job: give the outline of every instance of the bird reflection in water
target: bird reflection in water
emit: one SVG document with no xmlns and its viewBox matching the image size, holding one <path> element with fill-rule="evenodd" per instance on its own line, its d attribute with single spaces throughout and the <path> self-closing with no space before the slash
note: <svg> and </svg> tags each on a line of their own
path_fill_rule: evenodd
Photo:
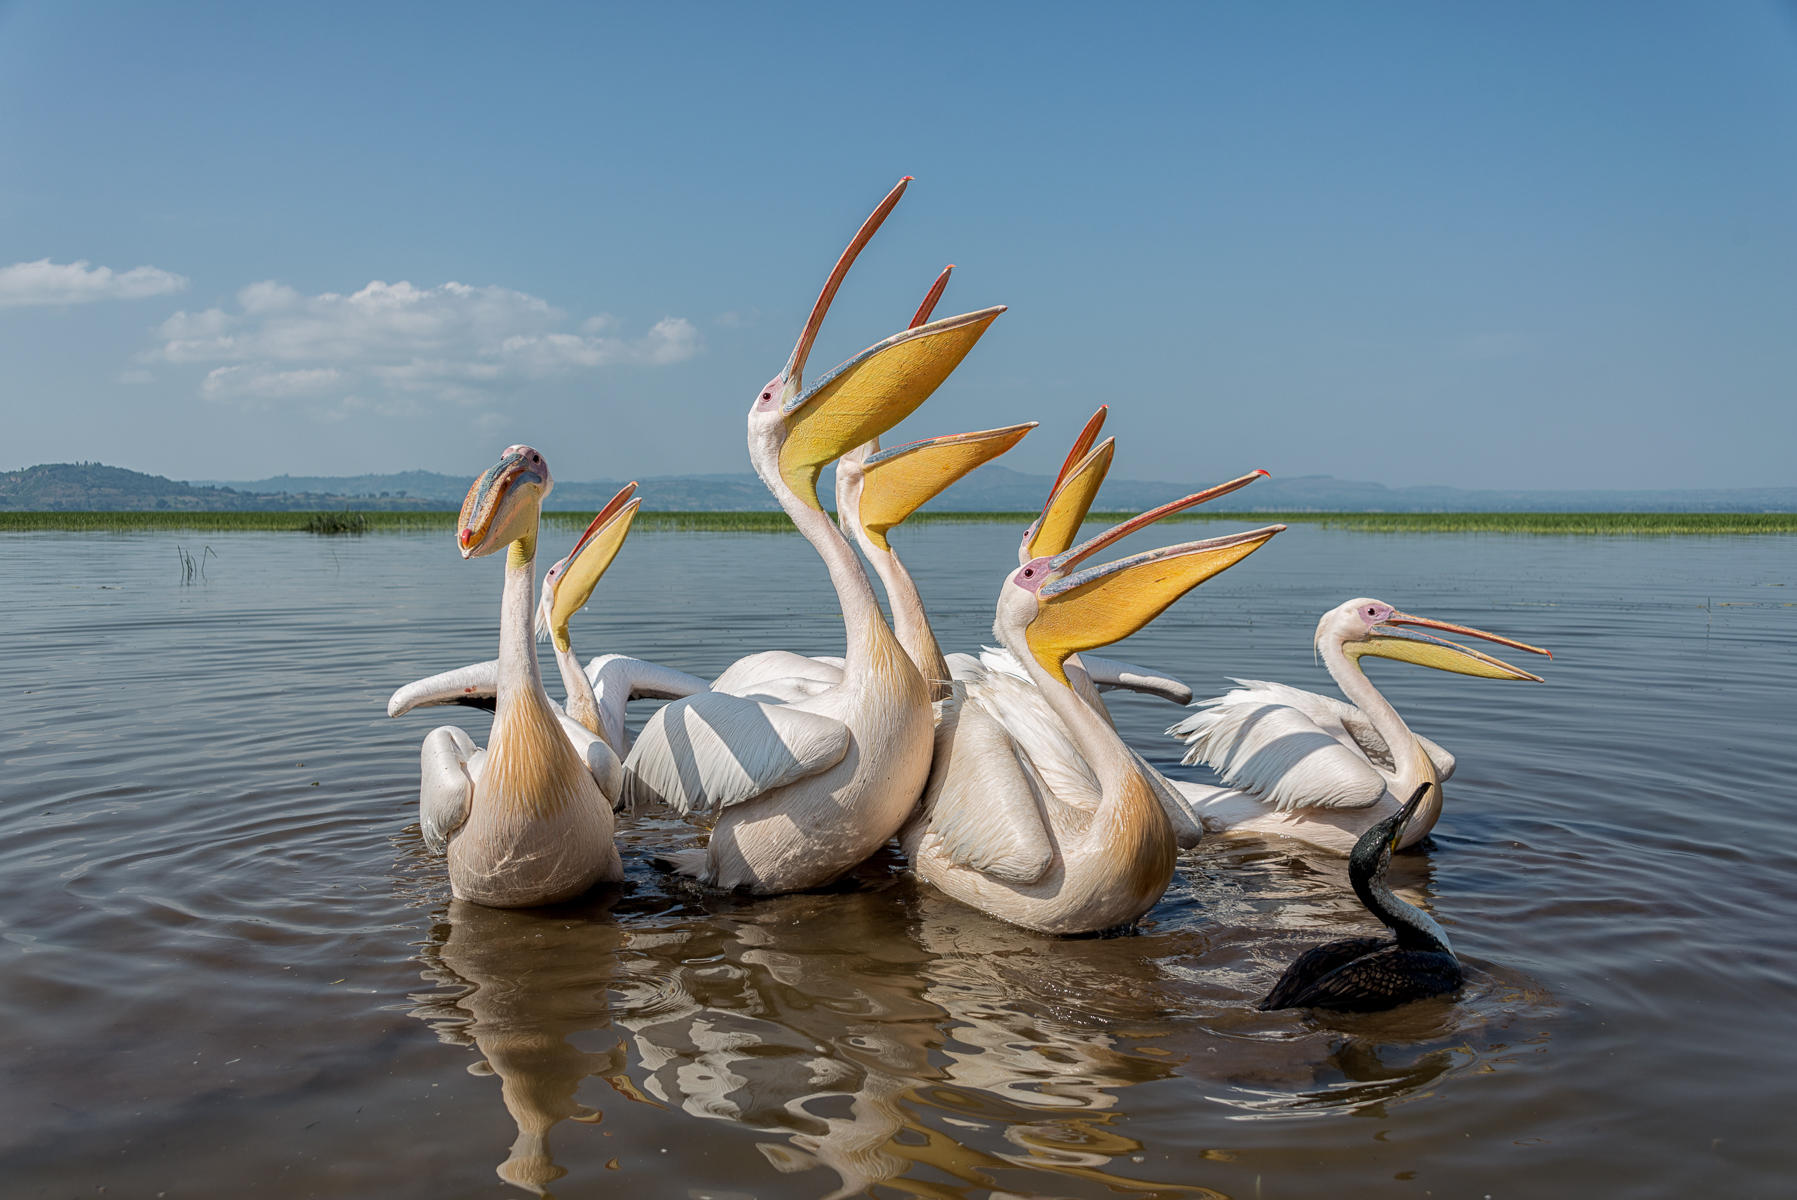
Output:
<svg viewBox="0 0 1797 1200">
<path fill-rule="evenodd" d="M 628 997 L 615 1017 L 636 1042 L 644 1092 L 692 1116 L 731 1121 L 783 1136 L 756 1145 L 773 1168 L 787 1174 L 823 1167 L 838 1177 L 832 1198 L 857 1195 L 882 1182 L 930 1196 L 962 1191 L 935 1181 L 947 1176 L 982 1189 L 998 1188 L 1012 1171 L 1078 1177 L 1114 1188 L 1202 1194 L 1202 1190 L 1123 1177 L 1109 1170 L 1115 1159 L 1140 1153 L 1140 1143 L 1109 1128 L 1119 1088 L 1170 1074 L 1168 1066 L 1122 1052 L 1107 1033 L 1062 1025 L 1006 994 L 999 979 L 970 977 L 930 947 L 931 922 L 905 930 L 892 920 L 890 892 L 791 895 L 737 911 L 735 921 L 715 920 L 666 929 L 650 943 L 635 938 L 620 987 Z M 1009 943 L 1034 937 L 991 922 Z"/>
<path fill-rule="evenodd" d="M 576 1047 L 569 1038 L 610 1026 L 608 994 L 626 935 L 609 915 L 588 903 L 563 909 L 503 910 L 452 900 L 445 923 L 435 927 L 422 955 L 426 977 L 452 990 L 414 995 L 413 1015 L 430 1024 L 445 1043 L 475 1047 L 483 1057 L 470 1072 L 499 1077 L 504 1103 L 517 1125 L 518 1136 L 496 1173 L 507 1182 L 541 1196 L 567 1172 L 551 1157 L 550 1131 L 563 1120 L 596 1123 L 601 1114 L 579 1102 L 576 1095 L 587 1078 L 599 1077 L 625 1098 L 642 1100 L 626 1074 L 626 1049 L 621 1039 L 608 1050 L 593 1053 Z"/>
</svg>

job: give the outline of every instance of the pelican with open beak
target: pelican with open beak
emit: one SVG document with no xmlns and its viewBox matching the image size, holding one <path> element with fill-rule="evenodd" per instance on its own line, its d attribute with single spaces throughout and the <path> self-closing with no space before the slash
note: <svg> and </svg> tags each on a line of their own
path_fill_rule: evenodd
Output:
<svg viewBox="0 0 1797 1200">
<path fill-rule="evenodd" d="M 567 700 L 565 709 L 557 710 L 578 752 L 590 758 L 590 735 L 596 734 L 619 760 L 629 749 L 625 710 L 630 700 L 643 698 L 674 699 L 706 690 L 706 682 L 696 676 L 630 656 L 609 653 L 591 659 L 583 669 L 573 651 L 569 622 L 587 603 L 597 583 L 621 547 L 640 504 L 634 481 L 619 491 L 594 518 L 570 552 L 546 571 L 537 619 L 538 634 L 550 636 Z M 497 693 L 498 661 L 488 660 L 421 679 L 397 689 L 388 702 L 388 716 L 398 716 L 417 707 L 458 704 L 492 710 Z M 620 775 L 601 779 L 608 795 L 618 796 Z"/>
<path fill-rule="evenodd" d="M 1036 423 L 1031 422 L 990 430 L 943 436 L 882 450 L 877 436 L 841 456 L 836 467 L 837 528 L 855 541 L 880 577 L 891 605 L 895 635 L 931 688 L 932 699 L 939 699 L 949 689 L 947 669 L 916 585 L 888 541 L 890 531 L 969 472 L 1012 449 Z M 714 690 L 766 699 L 793 700 L 813 695 L 841 681 L 843 661 L 840 657 L 807 655 L 774 649 L 738 659 L 711 684 Z M 910 330 L 927 324 L 954 268 L 952 263 L 940 273 L 910 322 Z"/>
<path fill-rule="evenodd" d="M 546 461 L 530 446 L 515 445 L 473 483 L 462 507 L 457 544 L 465 559 L 507 550 L 501 608 L 494 722 L 487 749 L 478 751 L 464 730 L 446 725 L 427 735 L 421 753 L 421 822 L 428 844 L 446 850 L 452 891 L 459 898 L 494 907 L 524 907 L 569 899 L 604 881 L 622 880 L 621 861 L 613 840 L 612 798 L 602 788 L 601 778 L 617 779 L 617 758 L 591 734 L 590 757 L 577 750 L 543 689 L 533 633 L 534 563 L 542 501 L 554 484 Z"/>
<path fill-rule="evenodd" d="M 859 230 L 836 263 L 783 369 L 759 391 L 748 416 L 748 446 L 756 471 L 824 562 L 844 617 L 847 639 L 840 681 L 812 695 L 785 702 L 713 691 L 673 702 L 652 716 L 626 760 L 625 794 L 633 801 L 662 800 L 683 813 L 709 815 L 714 821 L 706 848 L 669 856 L 676 868 L 713 886 L 765 894 L 824 886 L 864 860 L 896 832 L 915 805 L 930 764 L 932 717 L 929 688 L 886 622 L 854 550 L 817 502 L 816 485 L 821 467 L 896 425 L 935 391 L 1004 309 L 1000 306 L 917 325 L 875 344 L 805 389 L 802 372 L 831 301 L 853 261 L 903 194 L 908 178 L 893 189 Z"/>
<path fill-rule="evenodd" d="M 1442 811 L 1442 783 L 1454 773 L 1454 756 L 1413 732 L 1364 674 L 1361 663 L 1365 657 L 1388 658 L 1480 678 L 1541 682 L 1541 677 L 1471 647 L 1420 631 L 1435 630 L 1552 658 L 1548 650 L 1473 628 L 1406 614 L 1379 600 L 1357 597 L 1323 615 L 1313 642 L 1328 672 L 1352 704 L 1277 683 L 1237 679 L 1238 688 L 1198 705 L 1198 710 L 1166 732 L 1187 742 L 1184 762 L 1205 764 L 1217 771 L 1224 787 L 1178 782 L 1177 787 L 1210 832 L 1288 836 L 1346 855 L 1366 830 L 1397 813 L 1422 784 L 1435 785 L 1404 823 L 1396 847 L 1410 847 L 1429 833 Z"/>
<path fill-rule="evenodd" d="M 952 677 L 977 692 L 985 711 L 1004 726 L 1006 733 L 1058 795 L 1092 795 L 1095 784 L 1089 764 L 1022 663 L 1004 647 L 987 647 L 980 655 L 954 654 L 947 657 Z M 1066 552 L 1079 533 L 1111 464 L 1115 447 L 1114 439 L 1097 440 L 1107 411 L 1102 406 L 1090 419 L 1071 447 L 1038 518 L 1027 528 L 1019 547 L 1019 565 Z M 1070 655 L 1063 668 L 1069 685 L 1082 701 L 1107 723 L 1113 723 L 1100 692 L 1122 688 L 1187 704 L 1192 690 L 1167 672 L 1089 653 Z M 1155 790 L 1182 850 L 1197 846 L 1203 829 L 1172 782 L 1133 750 L 1141 773 Z M 1262 469 L 1154 510 L 1160 516 L 1227 495 L 1267 475 Z"/>
<path fill-rule="evenodd" d="M 1173 829 L 1138 760 L 1107 721 L 1073 689 L 1066 666 L 1073 655 L 1122 639 L 1142 628 L 1186 592 L 1249 555 L 1283 529 L 1283 525 L 1172 546 L 1082 570 L 1080 566 L 1107 546 L 1198 499 L 1190 496 L 1117 525 L 1065 552 L 1032 558 L 1011 573 L 1000 591 L 994 633 L 1027 672 L 1088 768 L 1050 783 L 973 688 L 943 716 L 922 809 L 900 836 L 917 876 L 962 902 L 1015 925 L 1057 935 L 1093 932 L 1131 925 L 1156 903 L 1171 879 L 1178 850 Z"/>
</svg>

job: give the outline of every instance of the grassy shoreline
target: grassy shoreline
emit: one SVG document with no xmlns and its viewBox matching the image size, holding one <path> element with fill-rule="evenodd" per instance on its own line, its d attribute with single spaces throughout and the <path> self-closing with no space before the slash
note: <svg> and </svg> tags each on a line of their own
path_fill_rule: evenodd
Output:
<svg viewBox="0 0 1797 1200">
<path fill-rule="evenodd" d="M 1195 512 L 1169 518 L 1175 521 L 1230 522 L 1247 526 L 1278 522 L 1369 532 L 1600 535 L 1725 535 L 1797 533 L 1797 513 L 1523 513 Z M 280 512 L 56 511 L 0 512 L 0 532 L 308 532 L 324 534 L 439 531 L 453 529 L 458 514 L 453 511 Z M 635 518 L 637 530 L 713 532 L 791 532 L 790 520 L 780 511 L 719 512 L 643 511 Z M 909 519 L 911 525 L 987 523 L 1026 525 L 1035 514 L 995 512 L 922 512 Z M 590 512 L 545 512 L 546 527 L 579 531 L 591 518 Z M 1094 521 L 1133 515 L 1093 513 Z"/>
</svg>

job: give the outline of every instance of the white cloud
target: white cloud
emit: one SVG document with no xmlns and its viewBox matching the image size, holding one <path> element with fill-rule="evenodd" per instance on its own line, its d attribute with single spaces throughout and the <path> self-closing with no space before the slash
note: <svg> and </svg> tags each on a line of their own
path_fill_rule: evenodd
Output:
<svg viewBox="0 0 1797 1200">
<path fill-rule="evenodd" d="M 233 398 L 244 397 L 266 400 L 313 396 L 332 390 L 342 382 L 343 373 L 335 368 L 316 368 L 285 371 L 270 371 L 256 367 L 228 366 L 216 368 L 209 372 L 202 383 L 201 393 L 212 398 Z"/>
<path fill-rule="evenodd" d="M 160 346 L 148 358 L 170 364 L 215 364 L 200 386 L 203 394 L 221 400 L 269 400 L 332 396 L 340 409 L 350 403 L 377 411 L 412 410 L 426 397 L 471 404 L 519 381 L 550 378 L 616 365 L 661 366 L 683 361 L 700 352 L 699 331 L 683 317 L 665 317 L 639 338 L 619 335 L 615 319 L 603 314 L 582 321 L 576 333 L 565 332 L 566 316 L 542 299 L 499 286 L 474 287 L 452 282 L 424 290 L 406 282 L 373 281 L 357 292 L 305 295 L 279 282 L 265 281 L 241 289 L 234 310 L 215 308 L 174 314 L 159 326 Z"/>
<path fill-rule="evenodd" d="M 46 258 L 32 262 L 23 262 L 0 268 L 0 306 L 62 306 L 108 299 L 139 299 L 181 291 L 188 286 L 188 278 L 155 267 L 141 266 L 120 273 L 106 267 L 94 267 L 86 260 L 57 265 Z"/>
</svg>

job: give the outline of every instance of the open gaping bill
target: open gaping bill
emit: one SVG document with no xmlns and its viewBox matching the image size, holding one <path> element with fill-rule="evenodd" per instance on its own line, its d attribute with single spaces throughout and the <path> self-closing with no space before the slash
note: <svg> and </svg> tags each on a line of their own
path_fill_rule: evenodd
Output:
<svg viewBox="0 0 1797 1200">
<path fill-rule="evenodd" d="M 559 719 L 542 686 L 533 631 L 534 560 L 542 501 L 554 484 L 543 457 L 529 446 L 514 445 L 472 485 L 461 510 L 458 541 L 464 559 L 508 549 L 501 609 L 495 717 L 487 750 L 477 750 L 464 730 L 446 725 L 428 734 L 421 751 L 421 822 L 428 844 L 446 850 L 452 891 L 459 898 L 495 907 L 521 907 L 577 897 L 598 882 L 622 880 L 621 861 L 613 840 L 612 799 L 600 782 L 618 779 L 618 759 L 595 734 L 579 751 L 571 740 L 578 729 Z"/>
<path fill-rule="evenodd" d="M 1363 905 L 1396 934 L 1395 938 L 1365 937 L 1337 940 L 1311 949 L 1294 961 L 1258 1007 L 1262 1010 L 1308 1007 L 1347 1011 L 1381 1011 L 1415 1000 L 1451 993 L 1461 986 L 1462 970 L 1441 927 L 1423 911 L 1393 895 L 1384 878 L 1405 826 L 1436 784 L 1423 781 L 1398 811 L 1368 828 L 1355 843 L 1349 859 L 1350 883 Z"/>
<path fill-rule="evenodd" d="M 621 546 L 641 501 L 631 497 L 637 485 L 632 482 L 615 495 L 593 520 L 571 551 L 546 572 L 536 626 L 550 635 L 567 700 L 564 716 L 585 731 L 599 735 L 619 758 L 630 750 L 625 718 L 627 702 L 639 698 L 675 699 L 707 689 L 705 681 L 689 674 L 632 657 L 609 653 L 592 659 L 583 670 L 572 648 L 569 621 L 584 605 Z M 490 660 L 421 679 L 398 689 L 388 701 L 388 716 L 398 716 L 417 707 L 457 704 L 492 709 L 497 691 L 498 661 Z M 573 733 L 578 750 L 589 740 Z M 615 784 L 606 790 L 616 796 Z"/>
<path fill-rule="evenodd" d="M 978 656 L 954 653 L 946 659 L 953 678 L 977 692 L 984 710 L 997 721 L 1054 793 L 1068 797 L 1096 793 L 1091 767 L 1022 663 L 1004 647 L 989 647 Z M 1109 468 L 1114 452 L 1114 438 L 1095 443 L 1107 410 L 1102 406 L 1087 423 L 1067 456 L 1041 513 L 1025 532 L 1019 548 L 1019 564 L 1064 553 L 1075 540 Z M 1156 695 L 1184 704 L 1191 699 L 1190 689 L 1169 675 L 1120 661 L 1085 653 L 1070 655 L 1063 668 L 1069 686 L 1105 723 L 1115 725 L 1100 695 L 1101 690 L 1120 687 Z M 1162 804 L 1181 850 L 1197 846 L 1202 827 L 1171 782 L 1132 749 L 1140 770 Z M 1267 474 L 1257 471 L 1154 510 L 1156 518 L 1236 491 Z"/>
<path fill-rule="evenodd" d="M 944 658 L 915 583 L 888 540 L 891 530 L 970 471 L 1011 449 L 1036 423 L 1031 422 L 992 430 L 939 437 L 881 451 L 878 437 L 848 452 L 839 460 L 836 481 L 838 527 L 854 540 L 882 580 L 892 610 L 894 632 L 939 701 L 948 694 L 952 681 L 983 670 L 980 660 L 963 653 Z M 794 699 L 815 693 L 841 680 L 841 658 L 807 656 L 788 651 L 767 651 L 738 660 L 712 684 L 714 690 L 763 698 Z M 1089 672 L 1078 656 L 1069 661 L 1069 675 L 1096 698 L 1092 685 L 1129 687 L 1167 695 L 1181 705 L 1190 701 L 1190 689 L 1129 664 L 1094 657 Z M 954 269 L 952 264 L 940 273 L 910 323 L 912 329 L 927 322 Z M 1105 411 L 1101 406 L 1068 461 L 1070 466 L 1087 452 Z M 1082 506 L 1056 552 L 1069 546 L 1086 510 Z"/>
<path fill-rule="evenodd" d="M 1132 924 L 1158 900 L 1171 878 L 1178 849 L 1172 826 L 1140 763 L 1105 718 L 1073 690 L 1065 669 L 1070 655 L 1121 639 L 1140 629 L 1188 590 L 1244 558 L 1284 528 L 1279 526 L 1168 547 L 1071 574 L 1081 563 L 1133 531 L 1194 500 L 1188 498 L 1115 526 L 1065 553 L 1034 558 L 1011 573 L 1000 591 L 994 633 L 1019 662 L 1067 732 L 1086 769 L 1060 771 L 1052 784 L 970 684 L 959 704 L 945 704 L 922 809 L 900 836 L 916 874 L 955 899 L 1013 924 L 1057 935 L 1095 932 Z"/>
<path fill-rule="evenodd" d="M 840 680 L 815 694 L 785 702 L 711 691 L 673 702 L 652 716 L 626 761 L 626 796 L 635 802 L 658 798 L 686 814 L 706 813 L 715 819 L 707 848 L 670 856 L 678 869 L 714 886 L 766 894 L 824 886 L 865 859 L 897 830 L 916 802 L 930 765 L 932 718 L 929 689 L 887 624 L 855 553 L 817 501 L 816 484 L 821 467 L 897 424 L 936 389 L 1002 311 L 1002 306 L 939 320 L 903 331 L 861 352 L 806 391 L 802 371 L 836 290 L 854 259 L 901 196 L 908 178 L 892 190 L 853 238 L 827 281 L 784 369 L 761 390 L 747 418 L 749 452 L 758 474 L 824 561 L 844 616 L 847 641 Z"/>
<path fill-rule="evenodd" d="M 1314 645 L 1330 675 L 1353 704 L 1275 683 L 1238 679 L 1239 688 L 1209 700 L 1167 732 L 1186 741 L 1185 763 L 1203 762 L 1219 773 L 1223 788 L 1179 781 L 1176 786 L 1209 831 L 1292 837 L 1338 853 L 1348 853 L 1362 833 L 1400 809 L 1403 798 L 1424 783 L 1436 785 L 1401 828 L 1397 848 L 1409 847 L 1428 834 L 1442 811 L 1441 783 L 1454 772 L 1453 756 L 1414 733 L 1362 672 L 1364 656 L 1389 658 L 1476 677 L 1540 682 L 1542 678 L 1476 650 L 1427 634 L 1405 635 L 1400 628 L 1428 628 L 1480 639 L 1552 658 L 1550 651 L 1476 629 L 1405 614 L 1378 600 L 1358 597 L 1326 613 L 1317 626 Z"/>
</svg>

